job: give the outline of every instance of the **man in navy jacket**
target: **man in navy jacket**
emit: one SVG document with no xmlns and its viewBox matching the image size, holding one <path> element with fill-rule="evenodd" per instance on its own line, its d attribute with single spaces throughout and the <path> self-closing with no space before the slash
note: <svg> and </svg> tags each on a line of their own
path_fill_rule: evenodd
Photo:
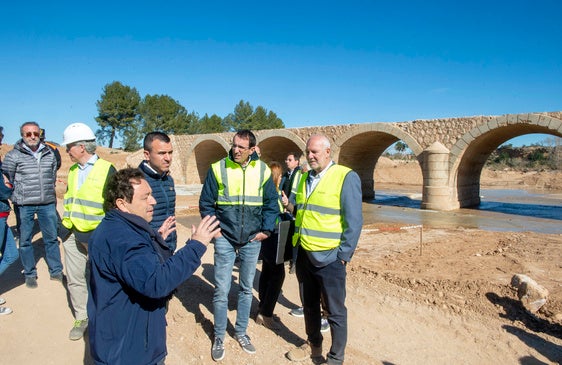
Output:
<svg viewBox="0 0 562 365">
<path fill-rule="evenodd" d="M 170 174 L 170 168 L 172 161 L 172 156 L 173 150 L 171 141 L 168 135 L 162 132 L 150 132 L 145 137 L 143 142 L 144 154 L 145 160 L 140 163 L 139 168 L 144 174 L 147 181 L 151 187 L 153 196 L 156 201 L 154 208 L 153 218 L 150 224 L 154 229 L 158 230 L 166 219 L 170 217 L 175 217 L 176 194 L 173 177 Z M 171 232 L 168 236 L 165 241 L 173 253 L 177 245 L 177 239 L 176 232 Z"/>
<path fill-rule="evenodd" d="M 166 308 L 170 295 L 175 288 L 193 274 L 201 263 L 201 259 L 211 239 L 220 233 L 219 223 L 215 217 L 204 217 L 197 228 L 192 226 L 192 237 L 174 256 L 164 241 L 169 232 L 175 230 L 175 225 L 166 219 L 158 233 L 150 226 L 155 202 L 149 186 L 140 170 L 128 168 L 119 171 L 109 180 L 104 196 L 104 208 L 106 215 L 89 241 L 89 255 L 91 266 L 90 293 L 88 304 L 90 350 L 95 364 L 105 364 L 120 365 L 127 364 L 146 365 L 163 364 L 166 356 Z"/>
</svg>

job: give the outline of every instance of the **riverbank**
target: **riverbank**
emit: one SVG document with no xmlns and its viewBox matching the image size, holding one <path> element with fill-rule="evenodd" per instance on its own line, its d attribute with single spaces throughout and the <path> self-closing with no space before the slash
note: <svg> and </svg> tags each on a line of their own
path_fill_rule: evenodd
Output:
<svg viewBox="0 0 562 365">
<path fill-rule="evenodd" d="M 511 169 L 495 170 L 484 168 L 480 177 L 481 188 L 499 188 L 522 189 L 536 191 L 545 191 L 562 194 L 562 171 L 558 170 L 543 170 L 537 171 L 533 170 L 519 171 Z M 376 188 L 379 184 L 390 184 L 396 186 L 404 186 L 414 188 L 422 186 L 423 180 L 421 169 L 418 162 L 414 160 L 391 160 L 385 157 L 380 157 L 376 166 L 374 176 Z"/>
<path fill-rule="evenodd" d="M 559 261 L 562 256 L 562 234 L 506 233 L 466 229 L 424 228 L 421 246 L 419 229 L 398 230 L 399 226 L 374 224 L 365 226 L 355 255 L 348 267 L 348 284 L 349 338 L 346 364 L 496 364 L 499 358 L 503 364 L 534 363 L 539 364 L 555 364 L 562 361 L 562 268 Z M 8 364 L 38 363 L 45 364 L 91 364 L 86 340 L 69 341 L 67 336 L 73 321 L 65 287 L 48 279 L 42 246 L 37 238 L 39 287 L 31 290 L 25 287 L 19 263 L 12 266 L 2 278 L 0 293 L 14 310 L 13 314 L 0 318 L 2 362 Z M 213 364 L 210 354 L 212 332 L 213 254 L 211 246 L 203 259 L 203 264 L 194 276 L 181 285 L 170 303 L 168 315 L 168 365 L 197 364 Z M 255 355 L 245 354 L 231 337 L 235 318 L 235 294 L 230 295 L 228 334 L 224 364 L 290 364 L 283 354 L 306 338 L 302 319 L 289 316 L 289 310 L 299 305 L 296 277 L 288 274 L 275 312 L 282 323 L 281 330 L 273 332 L 251 321 L 248 332 L 258 350 Z M 515 291 L 508 285 L 514 273 L 525 273 L 550 290 L 550 296 L 546 306 L 536 315 L 529 314 L 520 306 Z M 189 237 L 189 228 L 178 225 L 180 242 Z M 254 292 L 253 310 L 257 305 L 257 293 Z M 329 333 L 325 335 L 326 347 L 330 342 Z M 196 202 L 198 196 L 190 196 L 191 204 Z"/>
<path fill-rule="evenodd" d="M 559 364 L 562 360 L 562 232 L 555 234 L 486 231 L 459 226 L 448 228 L 425 226 L 422 232 L 418 229 L 398 230 L 405 225 L 398 220 L 392 223 L 373 222 L 364 226 L 357 251 L 348 267 L 347 302 L 349 317 L 349 337 L 345 364 L 498 364 Z M 92 364 L 86 339 L 69 342 L 68 333 L 73 321 L 66 290 L 59 282 L 49 281 L 40 236 L 36 235 L 35 240 L 40 286 L 33 290 L 25 287 L 19 262 L 13 265 L 0 280 L 0 294 L 15 313 L 0 318 L 2 364 L 34 363 L 63 365 Z M 168 314 L 168 365 L 199 364 L 213 364 L 210 354 L 212 333 L 213 251 L 212 245 L 203 258 L 203 264 L 191 278 L 181 285 L 171 301 Z M 235 314 L 235 292 L 230 296 L 228 317 L 230 321 L 223 364 L 291 364 L 283 355 L 305 338 L 303 319 L 289 316 L 289 310 L 299 305 L 296 277 L 288 274 L 276 310 L 282 324 L 281 329 L 275 333 L 250 321 L 248 332 L 258 351 L 253 355 L 243 352 L 232 337 Z M 517 273 L 527 274 L 551 292 L 547 303 L 538 314 L 528 314 L 518 302 L 516 293 L 509 285 L 512 275 Z M 178 217 L 198 220 L 197 195 L 180 195 L 178 199 Z M 390 167 L 377 172 L 406 179 L 408 172 L 400 167 Z M 190 236 L 189 227 L 180 223 L 177 230 L 181 243 Z M 328 351 L 330 336 L 327 332 L 323 350 Z M 257 292 L 254 291 L 253 310 L 257 305 Z M 237 288 L 235 271 L 233 289 Z"/>
</svg>

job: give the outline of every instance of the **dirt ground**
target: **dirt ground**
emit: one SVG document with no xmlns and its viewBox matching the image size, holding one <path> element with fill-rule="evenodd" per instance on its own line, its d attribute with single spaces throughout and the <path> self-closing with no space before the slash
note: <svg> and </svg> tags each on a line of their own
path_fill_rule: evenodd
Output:
<svg viewBox="0 0 562 365">
<path fill-rule="evenodd" d="M 562 231 L 558 234 L 494 232 L 459 228 L 453 229 L 424 226 L 420 245 L 420 229 L 393 230 L 401 225 L 398 221 L 395 227 L 376 225 L 365 226 L 355 256 L 348 266 L 347 295 L 349 330 L 346 364 L 556 364 L 562 363 Z M 2 364 L 91 364 L 87 340 L 69 341 L 68 336 L 73 320 L 65 287 L 49 280 L 40 237 L 36 235 L 36 255 L 38 259 L 39 287 L 32 290 L 25 287 L 19 262 L 11 267 L 0 280 L 0 294 L 15 313 L 0 318 L 0 351 Z M 168 350 L 167 365 L 194 364 L 213 364 L 210 354 L 212 331 L 212 265 L 213 249 L 210 245 L 199 271 L 179 287 L 168 312 Z M 245 354 L 231 337 L 227 335 L 225 364 L 290 364 L 283 354 L 305 339 L 303 319 L 289 316 L 289 310 L 299 305 L 296 278 L 288 274 L 275 312 L 282 323 L 281 330 L 274 332 L 250 322 L 248 333 L 257 349 L 256 355 Z M 483 171 L 482 185 L 519 187 L 524 189 L 551 188 L 562 182 L 561 174 L 495 172 Z M 549 290 L 550 295 L 545 306 L 535 315 L 526 312 L 517 299 L 515 290 L 509 286 L 512 275 L 519 273 L 528 275 Z M 381 160 L 375 173 L 377 181 L 399 184 L 421 184 L 421 174 L 416 164 L 404 164 Z M 178 216 L 197 215 L 197 195 L 178 196 Z M 230 304 L 228 333 L 232 335 L 235 316 L 235 279 Z M 100 154 L 122 168 L 124 155 L 100 149 Z M 189 237 L 189 229 L 181 224 L 178 228 L 181 243 Z M 331 336 L 326 333 L 323 350 L 328 351 Z M 66 176 L 61 173 L 59 189 L 63 190 Z M 61 171 L 67 172 L 69 164 L 67 160 Z M 254 308 L 257 308 L 257 292 L 254 292 Z"/>
</svg>

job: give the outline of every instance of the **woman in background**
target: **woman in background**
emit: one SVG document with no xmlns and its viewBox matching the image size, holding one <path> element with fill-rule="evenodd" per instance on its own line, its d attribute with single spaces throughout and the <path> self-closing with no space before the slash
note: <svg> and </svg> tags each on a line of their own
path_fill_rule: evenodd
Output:
<svg viewBox="0 0 562 365">
<path fill-rule="evenodd" d="M 279 326 L 274 318 L 273 314 L 276 303 L 280 294 L 285 277 L 284 263 L 278 264 L 276 262 L 278 239 L 278 232 L 274 232 L 270 237 L 262 242 L 260 256 L 262 260 L 262 268 L 259 280 L 259 289 L 258 287 L 259 300 L 258 313 L 256 319 L 256 323 L 273 330 L 278 330 Z M 280 163 L 273 161 L 269 163 L 271 172 L 271 177 L 280 195 L 280 190 L 279 186 L 281 181 L 283 171 Z M 278 221 L 282 220 L 283 207 L 279 201 L 279 216 Z"/>
</svg>

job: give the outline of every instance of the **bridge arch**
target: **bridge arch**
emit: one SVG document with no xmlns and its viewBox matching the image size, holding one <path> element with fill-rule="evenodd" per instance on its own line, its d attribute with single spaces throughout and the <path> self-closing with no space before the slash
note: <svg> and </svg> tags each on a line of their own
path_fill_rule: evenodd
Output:
<svg viewBox="0 0 562 365">
<path fill-rule="evenodd" d="M 293 152 L 303 154 L 306 147 L 306 142 L 299 136 L 293 132 L 285 129 L 283 130 L 267 130 L 262 132 L 257 135 L 258 142 L 261 152 L 261 159 L 267 163 L 271 161 L 276 161 L 280 163 L 284 166 L 285 159 L 288 153 Z"/>
<path fill-rule="evenodd" d="M 383 154 L 385 150 L 395 142 L 401 139 L 413 151 L 416 156 L 421 156 L 422 148 L 416 140 L 407 133 L 395 126 L 384 123 L 361 124 L 353 127 L 334 141 L 335 147 L 332 154 L 334 159 L 339 163 L 349 167 L 359 174 L 362 184 L 363 198 L 370 199 L 374 198 L 375 184 L 373 176 L 379 157 Z"/>
<path fill-rule="evenodd" d="M 204 181 L 210 165 L 215 162 L 225 157 L 230 149 L 231 141 L 227 141 L 224 139 L 228 136 L 208 135 L 201 135 L 193 141 L 187 155 L 186 169 L 184 172 L 187 184 L 202 184 Z"/>
<path fill-rule="evenodd" d="M 449 165 L 449 184 L 452 194 L 452 209 L 478 206 L 480 202 L 480 179 L 482 170 L 491 153 L 503 143 L 515 137 L 528 134 L 539 133 L 562 137 L 562 120 L 541 114 L 518 114 L 516 115 L 506 115 L 493 118 L 486 123 L 475 127 L 460 138 L 451 149 Z"/>
</svg>

